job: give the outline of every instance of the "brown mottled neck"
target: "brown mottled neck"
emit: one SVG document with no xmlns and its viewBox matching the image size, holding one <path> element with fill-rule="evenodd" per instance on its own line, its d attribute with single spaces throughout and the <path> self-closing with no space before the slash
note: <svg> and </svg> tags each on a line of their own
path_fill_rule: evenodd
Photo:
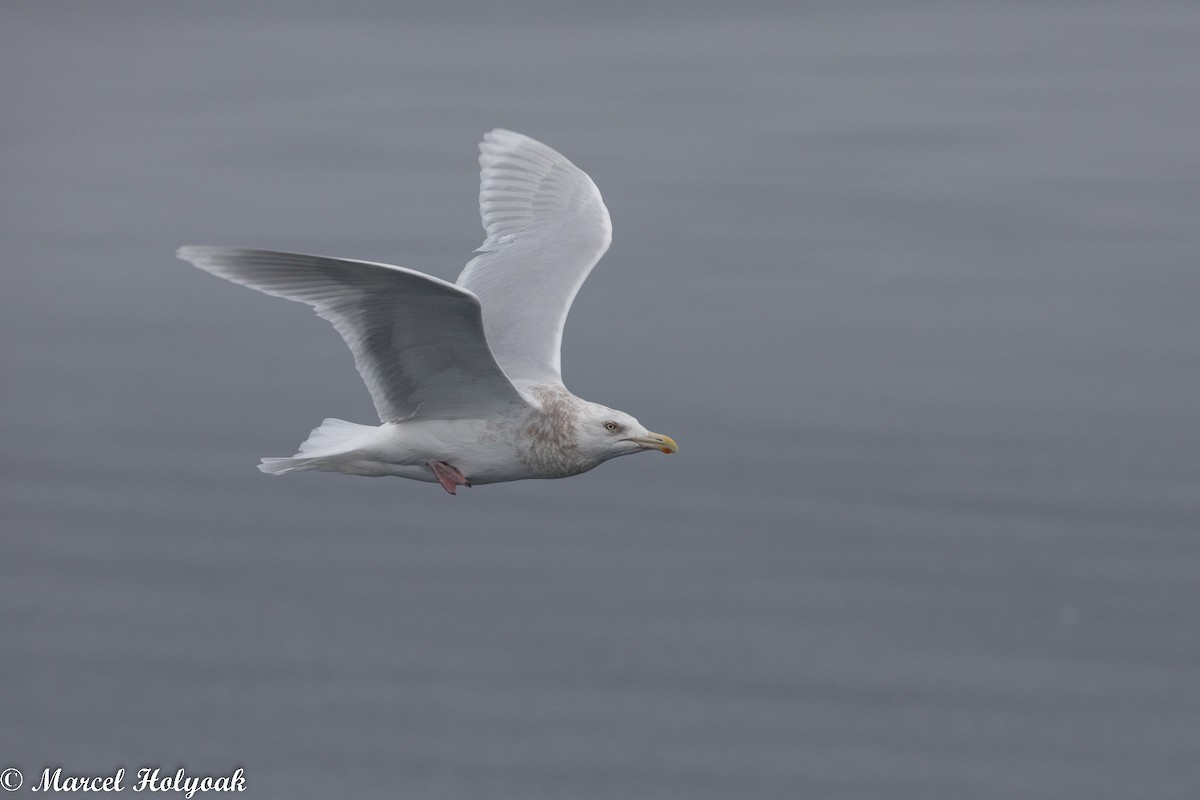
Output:
<svg viewBox="0 0 1200 800">
<path fill-rule="evenodd" d="M 541 477 L 554 478 L 571 476 L 591 469 L 599 463 L 584 457 L 578 442 L 579 415 L 586 403 L 560 387 L 537 387 L 527 390 L 541 403 L 541 408 L 531 412 L 524 425 L 523 432 L 526 444 L 521 445 L 518 454 L 521 460 Z"/>
</svg>

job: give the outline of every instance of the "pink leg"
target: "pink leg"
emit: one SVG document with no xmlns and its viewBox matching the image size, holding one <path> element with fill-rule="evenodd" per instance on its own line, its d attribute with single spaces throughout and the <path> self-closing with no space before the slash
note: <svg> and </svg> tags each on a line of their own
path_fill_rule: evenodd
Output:
<svg viewBox="0 0 1200 800">
<path fill-rule="evenodd" d="M 428 462 L 428 465 L 434 473 L 443 488 L 452 495 L 456 494 L 455 487 L 460 485 L 470 487 L 471 483 L 458 469 L 442 461 Z"/>
</svg>

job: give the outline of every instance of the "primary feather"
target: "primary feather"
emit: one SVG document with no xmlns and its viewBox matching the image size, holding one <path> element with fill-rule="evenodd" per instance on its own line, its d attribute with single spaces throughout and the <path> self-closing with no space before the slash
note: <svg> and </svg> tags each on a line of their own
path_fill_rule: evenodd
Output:
<svg viewBox="0 0 1200 800">
<path fill-rule="evenodd" d="M 498 128 L 485 135 L 480 147 L 481 180 L 480 211 L 487 238 L 458 278 L 457 285 L 474 293 L 482 302 L 484 329 L 497 361 L 512 380 L 561 384 L 560 348 L 566 317 L 579 288 L 611 243 L 612 229 L 609 215 L 598 189 L 589 176 L 556 151 L 524 135 Z"/>
<path fill-rule="evenodd" d="M 483 329 L 478 298 L 470 292 L 440 279 L 400 267 L 364 261 L 245 248 L 187 246 L 179 249 L 178 256 L 213 274 L 269 294 L 314 306 L 318 315 L 332 323 L 346 342 L 383 422 L 425 418 L 459 418 L 484 416 L 522 398 L 492 357 Z"/>
</svg>

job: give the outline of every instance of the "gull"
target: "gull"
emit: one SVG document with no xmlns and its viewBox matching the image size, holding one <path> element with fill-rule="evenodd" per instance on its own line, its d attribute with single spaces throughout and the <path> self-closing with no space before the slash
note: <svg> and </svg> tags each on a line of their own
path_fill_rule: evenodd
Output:
<svg viewBox="0 0 1200 800">
<path fill-rule="evenodd" d="M 292 458 L 263 458 L 258 469 L 272 475 L 314 470 L 364 476 L 393 476 L 438 483 L 452 496 L 458 487 L 528 479 L 562 478 L 583 473 L 614 457 L 647 451 L 679 452 L 673 438 L 649 431 L 629 414 L 574 396 L 561 378 L 560 351 L 564 322 L 579 287 L 611 244 L 611 221 L 598 189 L 589 176 L 555 150 L 522 134 L 495 128 L 479 143 L 481 172 L 480 210 L 486 238 L 454 284 L 404 267 L 366 261 L 248 248 L 184 246 L 178 257 L 217 276 L 271 295 L 307 304 L 335 327 L 353 353 L 355 364 L 373 399 L 381 425 L 365 425 L 330 418 L 314 429 Z"/>
</svg>

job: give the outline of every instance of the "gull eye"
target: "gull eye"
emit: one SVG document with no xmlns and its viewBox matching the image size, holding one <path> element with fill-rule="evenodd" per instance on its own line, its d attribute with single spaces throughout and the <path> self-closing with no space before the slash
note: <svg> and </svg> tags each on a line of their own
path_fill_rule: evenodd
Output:
<svg viewBox="0 0 1200 800">
<path fill-rule="evenodd" d="M 612 421 L 606 422 L 604 427 L 610 432 L 615 432 L 620 430 L 620 426 L 616 422 Z"/>
</svg>

